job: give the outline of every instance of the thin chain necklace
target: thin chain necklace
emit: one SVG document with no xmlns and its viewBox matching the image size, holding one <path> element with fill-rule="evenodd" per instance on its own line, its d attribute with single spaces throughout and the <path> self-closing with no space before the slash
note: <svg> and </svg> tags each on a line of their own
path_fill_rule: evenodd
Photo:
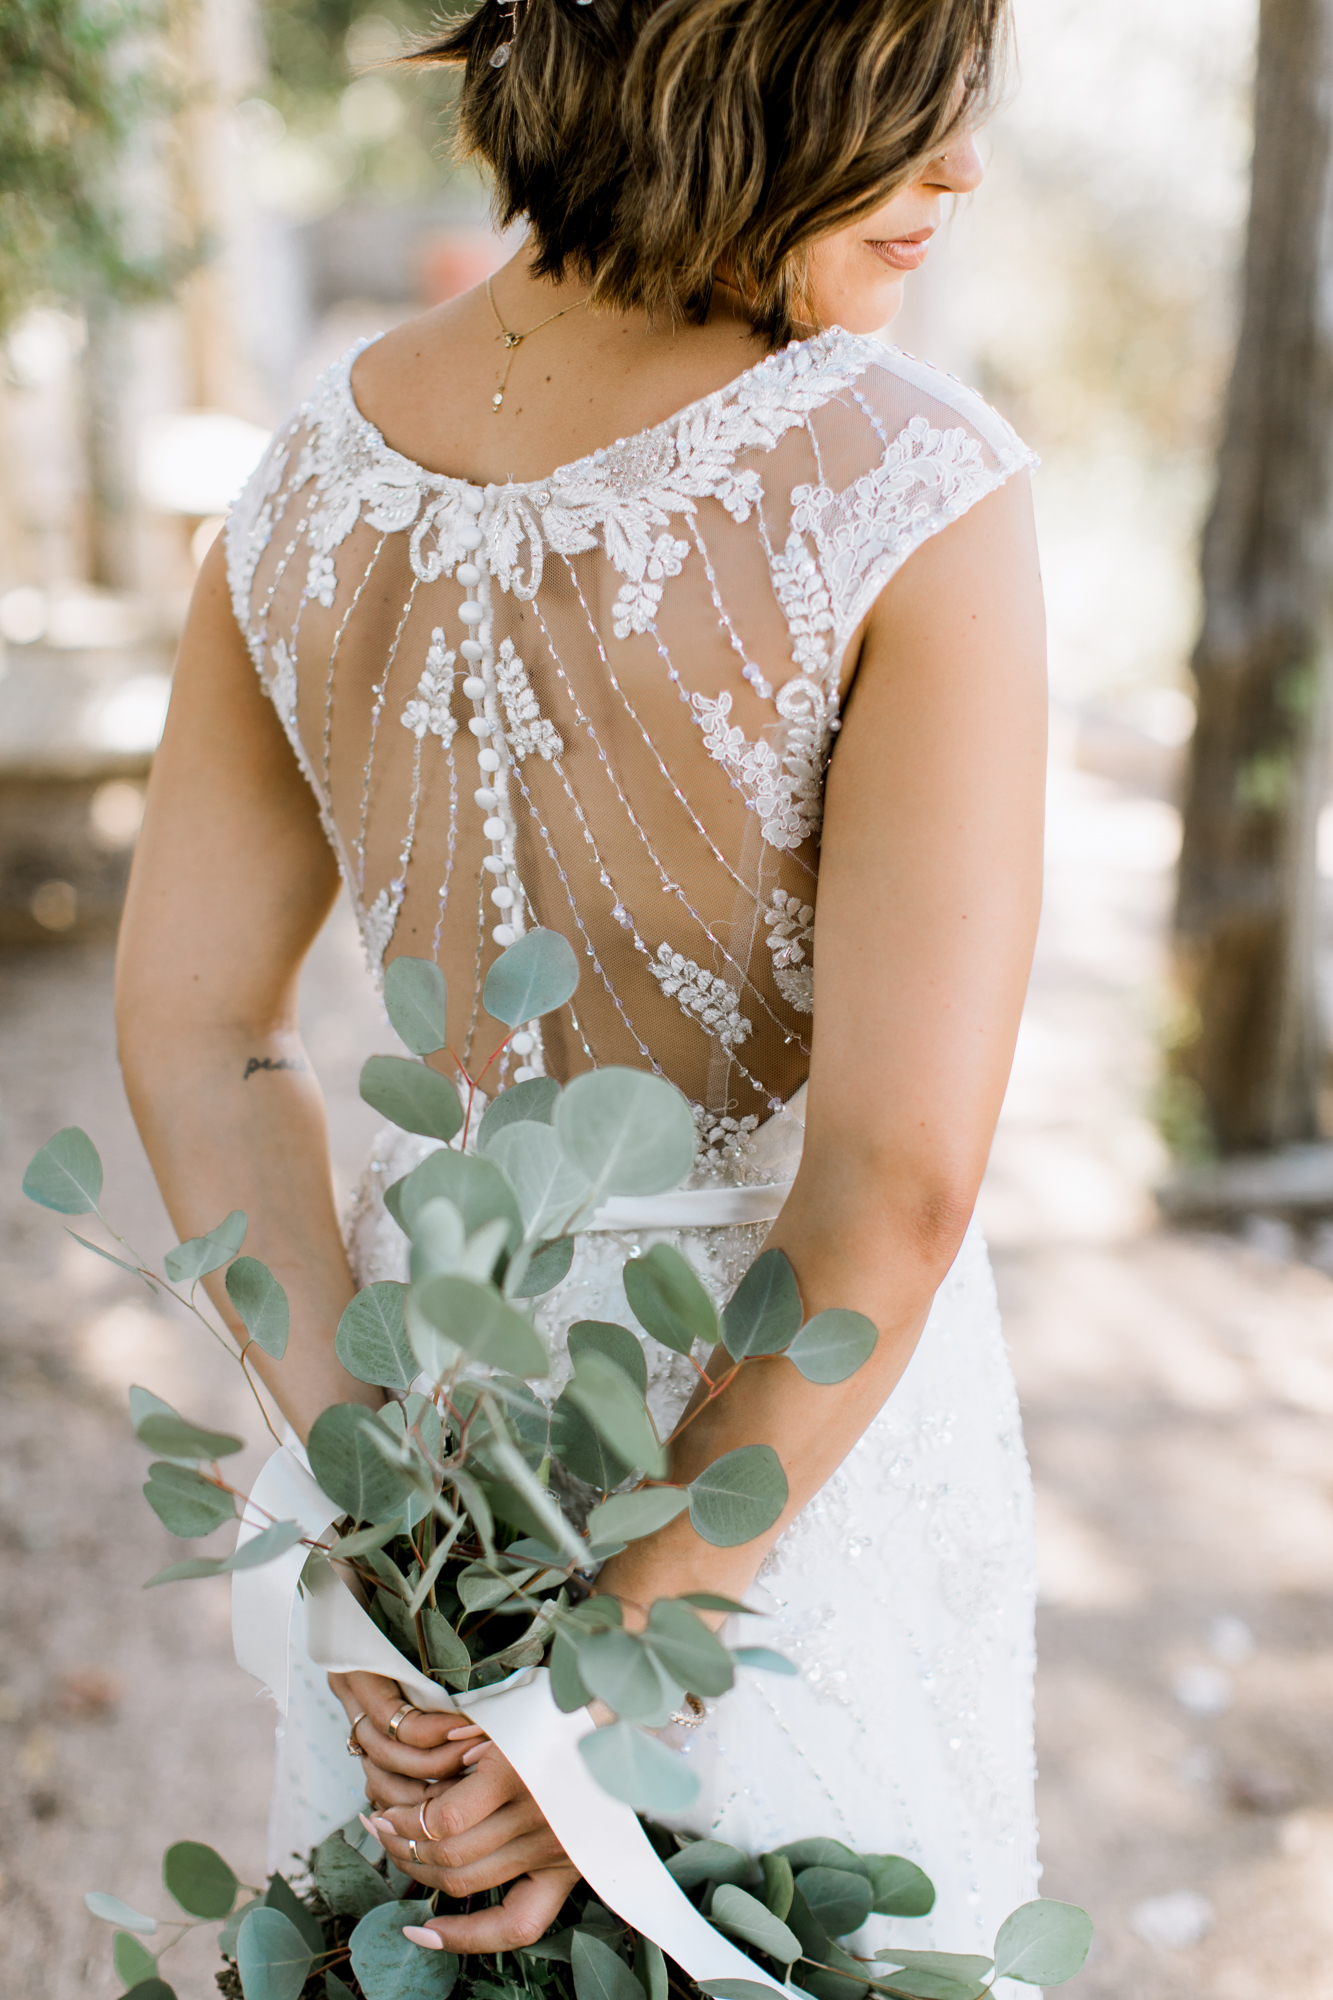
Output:
<svg viewBox="0 0 1333 2000">
<path fill-rule="evenodd" d="M 502 406 L 515 350 L 520 344 L 534 333 L 559 318 L 587 304 L 589 295 L 559 310 L 523 332 L 516 332 L 506 327 L 501 317 L 493 295 L 491 280 L 489 276 L 486 281 L 486 290 L 493 314 L 504 339 L 507 357 L 503 378 L 499 387 L 492 397 L 492 410 L 498 412 Z"/>
</svg>

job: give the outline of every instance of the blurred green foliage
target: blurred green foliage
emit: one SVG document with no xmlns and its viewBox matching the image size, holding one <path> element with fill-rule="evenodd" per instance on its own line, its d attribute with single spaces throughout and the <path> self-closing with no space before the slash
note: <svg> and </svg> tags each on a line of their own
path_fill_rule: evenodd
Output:
<svg viewBox="0 0 1333 2000">
<path fill-rule="evenodd" d="M 0 333 L 34 300 L 138 302 L 163 297 L 192 259 L 183 244 L 154 241 L 142 215 L 130 222 L 120 166 L 145 122 L 170 104 L 166 81 L 154 60 L 160 17 L 155 6 L 122 0 L 0 0 Z"/>
</svg>

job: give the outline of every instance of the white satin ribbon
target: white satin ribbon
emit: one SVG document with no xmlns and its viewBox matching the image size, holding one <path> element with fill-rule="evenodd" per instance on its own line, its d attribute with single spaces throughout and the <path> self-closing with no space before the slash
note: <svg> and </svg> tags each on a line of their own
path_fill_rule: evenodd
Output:
<svg viewBox="0 0 1333 2000">
<path fill-rule="evenodd" d="M 457 1712 L 478 1723 L 504 1753 L 529 1789 L 571 1862 L 609 1909 L 654 1941 L 695 1980 L 746 1979 L 781 1993 L 784 1989 L 703 1919 L 658 1859 L 633 1810 L 600 1789 L 578 1750 L 579 1741 L 595 1726 L 585 1709 L 566 1716 L 554 1705 L 545 1668 L 524 1668 L 501 1683 L 466 1694 L 445 1690 L 412 1666 L 371 1620 L 326 1561 L 317 1559 L 306 1578 L 304 1604 L 298 1605 L 298 1585 L 310 1551 L 299 1545 L 268 1564 L 232 1573 L 232 1624 L 239 1665 L 267 1685 L 286 1714 L 290 1653 L 303 1639 L 312 1661 L 329 1672 L 375 1672 L 397 1681 L 414 1706 L 429 1712 Z M 273 1519 L 298 1519 L 308 1537 L 321 1536 L 340 1512 L 291 1450 L 284 1447 L 272 1454 L 255 1481 L 238 1536 L 239 1549 Z"/>
<path fill-rule="evenodd" d="M 623 1196 L 609 1198 L 581 1228 L 593 1231 L 632 1231 L 650 1229 L 732 1226 L 775 1220 L 792 1188 L 792 1179 L 762 1185 L 690 1189 L 643 1197 Z"/>
</svg>

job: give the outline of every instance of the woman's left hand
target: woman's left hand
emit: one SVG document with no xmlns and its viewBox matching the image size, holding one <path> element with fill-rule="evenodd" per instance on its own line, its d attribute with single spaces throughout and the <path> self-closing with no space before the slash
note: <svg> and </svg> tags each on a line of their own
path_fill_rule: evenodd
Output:
<svg viewBox="0 0 1333 2000">
<path fill-rule="evenodd" d="M 424 1946 L 432 1933 L 442 1947 L 461 1954 L 509 1950 L 536 1942 L 548 1929 L 579 1878 L 533 1798 L 510 1763 L 493 1743 L 478 1735 L 464 1751 L 465 1773 L 411 1805 L 399 1805 L 364 1821 L 397 1865 L 417 1881 L 459 1899 L 511 1883 L 503 1902 L 461 1916 L 437 1916 L 410 1935 Z"/>
</svg>

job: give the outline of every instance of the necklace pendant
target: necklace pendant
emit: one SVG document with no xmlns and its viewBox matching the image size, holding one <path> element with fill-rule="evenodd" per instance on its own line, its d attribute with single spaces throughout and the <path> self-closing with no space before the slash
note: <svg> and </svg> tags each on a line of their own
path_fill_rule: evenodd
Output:
<svg viewBox="0 0 1333 2000">
<path fill-rule="evenodd" d="M 525 336 L 505 329 L 504 334 L 504 341 L 506 349 L 511 350 L 516 348 Z"/>
<path fill-rule="evenodd" d="M 497 411 L 501 408 L 503 401 L 503 389 L 495 393 L 492 398 L 492 404 L 493 410 Z"/>
</svg>

